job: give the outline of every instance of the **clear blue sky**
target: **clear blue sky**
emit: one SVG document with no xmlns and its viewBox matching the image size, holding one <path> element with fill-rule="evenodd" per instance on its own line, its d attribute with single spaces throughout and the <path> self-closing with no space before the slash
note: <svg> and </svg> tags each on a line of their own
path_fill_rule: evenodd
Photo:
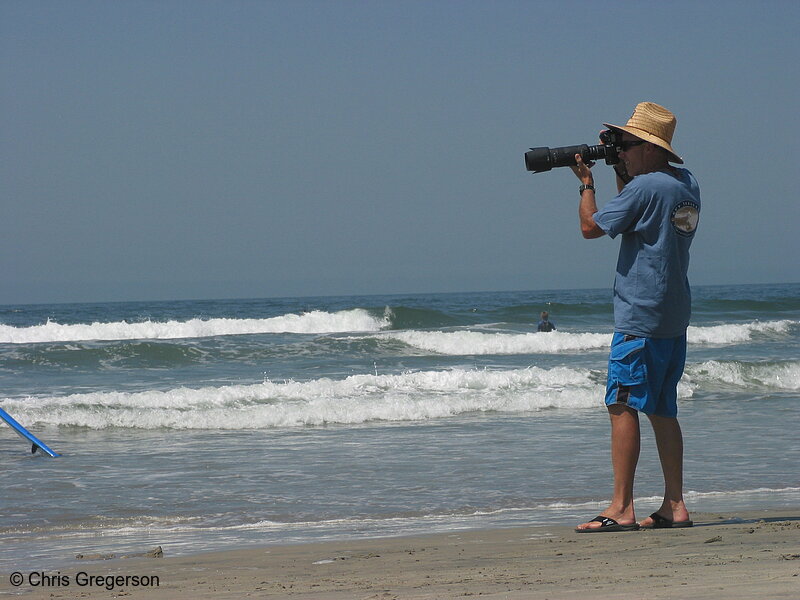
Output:
<svg viewBox="0 0 800 600">
<path fill-rule="evenodd" d="M 4 1 L 0 2 L 0 303 L 200 298 L 610 287 L 619 240 L 582 240 L 577 223 L 578 182 L 567 168 L 533 176 L 525 171 L 522 156 L 529 146 L 594 143 L 603 122 L 625 123 L 637 101 L 649 100 L 665 105 L 679 116 L 673 145 L 700 181 L 704 206 L 689 273 L 693 284 L 800 282 L 798 143 L 800 139 L 799 2 L 313 1 Z M 613 193 L 609 167 L 595 167 L 600 205 Z"/>
</svg>

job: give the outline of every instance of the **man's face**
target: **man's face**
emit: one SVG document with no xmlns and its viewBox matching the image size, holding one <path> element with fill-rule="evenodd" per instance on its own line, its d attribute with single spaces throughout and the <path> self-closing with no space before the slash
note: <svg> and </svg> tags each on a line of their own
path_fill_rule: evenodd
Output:
<svg viewBox="0 0 800 600">
<path fill-rule="evenodd" d="M 645 172 L 644 165 L 644 155 L 645 143 L 641 143 L 619 152 L 619 156 L 626 168 L 628 175 L 632 177 Z M 641 142 L 642 140 L 624 131 L 622 137 L 622 142 Z"/>
</svg>

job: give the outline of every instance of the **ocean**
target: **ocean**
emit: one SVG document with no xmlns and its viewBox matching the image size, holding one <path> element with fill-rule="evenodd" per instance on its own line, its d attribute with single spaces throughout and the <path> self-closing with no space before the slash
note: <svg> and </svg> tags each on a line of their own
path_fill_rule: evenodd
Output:
<svg viewBox="0 0 800 600">
<path fill-rule="evenodd" d="M 29 446 L 0 421 L 0 455 L 4 479 L 0 491 L 0 571 L 33 570 L 69 564 L 76 554 L 143 552 L 159 544 L 169 556 L 247 546 L 540 524 L 584 522 L 605 507 L 611 493 L 608 417 L 602 403 L 608 350 L 613 324 L 610 289 L 513 292 L 0 306 L 0 406 L 61 455 L 55 459 L 30 454 Z M 800 284 L 695 287 L 686 372 L 679 386 L 679 415 L 684 432 L 686 499 L 693 512 L 800 507 Z M 643 443 L 636 484 L 637 514 L 643 518 L 658 506 L 663 485 L 651 430 L 643 421 Z M 540 311 L 548 310 L 556 332 L 535 332 Z"/>
</svg>

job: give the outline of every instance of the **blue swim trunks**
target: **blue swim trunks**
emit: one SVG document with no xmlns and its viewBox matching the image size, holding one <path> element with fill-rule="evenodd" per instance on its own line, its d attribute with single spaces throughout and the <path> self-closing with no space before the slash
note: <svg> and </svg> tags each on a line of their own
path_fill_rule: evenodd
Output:
<svg viewBox="0 0 800 600">
<path fill-rule="evenodd" d="M 624 404 L 646 414 L 670 417 L 677 417 L 677 385 L 683 373 L 686 355 L 686 334 L 673 338 L 645 338 L 615 332 L 612 342 L 609 363 L 605 405 Z"/>
</svg>

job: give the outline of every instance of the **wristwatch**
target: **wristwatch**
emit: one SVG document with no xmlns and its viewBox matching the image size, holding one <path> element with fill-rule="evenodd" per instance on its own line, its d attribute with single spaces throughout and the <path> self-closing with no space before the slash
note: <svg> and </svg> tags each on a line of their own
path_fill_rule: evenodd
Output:
<svg viewBox="0 0 800 600">
<path fill-rule="evenodd" d="M 579 189 L 579 194 L 580 192 L 581 196 L 584 191 L 589 190 L 595 191 L 595 187 L 593 185 L 589 184 L 582 184 Z"/>
</svg>

